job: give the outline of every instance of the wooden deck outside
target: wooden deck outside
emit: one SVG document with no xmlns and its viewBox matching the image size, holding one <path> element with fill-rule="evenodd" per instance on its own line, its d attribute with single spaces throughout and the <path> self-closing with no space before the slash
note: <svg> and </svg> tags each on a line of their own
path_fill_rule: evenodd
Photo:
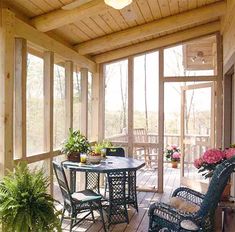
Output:
<svg viewBox="0 0 235 232">
<path fill-rule="evenodd" d="M 165 192 L 162 194 L 151 192 L 138 192 L 138 196 L 139 212 L 137 213 L 132 207 L 128 208 L 128 211 L 130 223 L 128 224 L 125 223 L 111 226 L 108 232 L 146 232 L 148 229 L 149 218 L 148 217 L 148 209 L 151 203 L 158 201 L 159 202 L 168 202 L 171 195 L 176 188 L 180 186 L 180 170 L 171 168 L 169 164 L 165 164 L 164 170 L 165 176 L 164 186 Z M 95 212 L 96 222 L 94 223 L 91 221 L 86 220 L 81 223 L 73 229 L 73 232 L 103 232 L 101 220 L 99 222 L 99 217 L 97 212 Z M 140 185 L 146 184 L 147 185 L 155 185 L 156 177 L 156 170 L 147 170 L 143 169 L 138 171 L 137 180 L 137 184 Z M 235 212 L 231 210 L 228 214 L 227 218 L 225 222 L 225 232 L 232 232 L 235 225 Z M 216 232 L 221 232 L 221 212 L 219 212 L 216 221 L 217 228 Z M 69 231 L 69 221 L 64 220 L 62 227 L 64 232 Z M 62 201 L 60 193 L 58 188 L 55 188 L 55 193 Z"/>
</svg>

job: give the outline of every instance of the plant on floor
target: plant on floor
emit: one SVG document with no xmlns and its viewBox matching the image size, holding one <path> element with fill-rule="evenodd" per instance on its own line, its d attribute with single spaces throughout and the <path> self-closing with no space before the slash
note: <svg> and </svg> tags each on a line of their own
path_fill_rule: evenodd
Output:
<svg viewBox="0 0 235 232">
<path fill-rule="evenodd" d="M 69 129 L 69 134 L 68 138 L 64 143 L 61 152 L 67 154 L 68 158 L 68 159 L 80 161 L 80 154 L 82 153 L 86 153 L 90 151 L 90 144 L 87 138 L 78 130 L 74 131 L 71 129 Z"/>
<path fill-rule="evenodd" d="M 200 158 L 196 159 L 194 162 L 194 166 L 199 170 L 198 172 L 200 173 L 206 178 L 212 177 L 214 171 L 217 166 L 225 160 L 229 159 L 234 156 L 235 156 L 235 146 L 231 144 L 230 148 L 226 148 L 225 150 L 219 149 L 209 149 L 202 154 Z"/>
<path fill-rule="evenodd" d="M 165 155 L 166 159 L 174 162 L 179 162 L 180 160 L 181 155 L 179 147 L 176 145 L 170 145 L 172 146 L 167 146 L 165 151 Z"/>
<path fill-rule="evenodd" d="M 60 213 L 56 210 L 54 204 L 54 200 L 51 195 L 47 194 L 47 190 L 49 183 L 48 179 L 44 175 L 44 170 L 36 170 L 30 171 L 26 163 L 20 163 L 16 168 L 14 172 L 9 172 L 9 174 L 5 176 L 0 184 L 0 221 L 3 225 L 3 231 L 8 232 L 41 232 L 45 231 L 49 232 L 56 231 L 62 231 L 60 226 L 60 222 L 58 217 Z"/>
</svg>

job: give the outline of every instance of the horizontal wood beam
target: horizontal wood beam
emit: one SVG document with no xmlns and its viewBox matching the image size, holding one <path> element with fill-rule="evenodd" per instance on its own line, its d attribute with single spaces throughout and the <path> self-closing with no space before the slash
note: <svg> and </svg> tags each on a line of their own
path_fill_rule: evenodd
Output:
<svg viewBox="0 0 235 232">
<path fill-rule="evenodd" d="M 94 0 L 90 2 L 79 7 L 75 8 L 71 10 L 63 10 L 61 9 L 48 13 L 36 17 L 31 20 L 31 24 L 40 31 L 44 32 L 49 31 L 54 29 L 65 25 L 82 19 L 85 17 L 91 16 L 97 14 L 97 12 L 100 12 L 106 9 L 108 9 L 108 7 L 104 2 L 104 0 Z"/>
<path fill-rule="evenodd" d="M 210 34 L 216 32 L 220 30 L 220 24 L 219 20 L 214 22 L 195 27 L 185 30 L 164 36 L 154 39 L 147 41 L 142 42 L 137 44 L 122 48 L 107 52 L 94 56 L 93 59 L 96 63 L 103 63 L 123 58 L 128 56 L 137 54 L 167 46 L 178 43 L 198 37 Z"/>
<path fill-rule="evenodd" d="M 225 14 L 226 10 L 226 3 L 222 1 L 192 10 L 179 14 L 171 16 L 142 25 L 134 27 L 121 31 L 117 32 L 104 36 L 76 45 L 75 47 L 79 53 L 83 55 L 101 51 L 105 49 L 115 48 L 116 46 L 120 46 L 139 39 L 143 39 L 149 36 L 153 36 L 162 33 L 171 31 L 182 27 L 189 26 L 196 23 L 200 23 L 217 18 Z"/>
<path fill-rule="evenodd" d="M 15 18 L 15 30 L 16 36 L 24 38 L 33 43 L 40 48 L 45 51 L 51 51 L 62 57 L 66 60 L 70 60 L 82 67 L 86 67 L 87 68 L 91 71 L 95 71 L 96 69 L 96 65 L 94 62 L 87 58 L 79 54 L 74 50 L 61 43 L 57 41 L 45 34 L 37 30 L 31 26 L 17 18 Z"/>
</svg>

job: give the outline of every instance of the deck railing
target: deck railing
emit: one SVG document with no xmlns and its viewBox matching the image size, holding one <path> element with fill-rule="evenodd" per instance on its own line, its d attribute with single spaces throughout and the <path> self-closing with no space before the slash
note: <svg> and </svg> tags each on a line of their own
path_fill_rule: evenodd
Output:
<svg viewBox="0 0 235 232">
<path fill-rule="evenodd" d="M 208 135 L 186 135 L 184 140 L 185 142 L 185 163 L 187 163 L 192 164 L 194 160 L 200 156 L 210 145 L 210 136 Z M 146 149 L 149 149 L 149 152 L 157 152 L 158 144 L 158 135 L 155 133 L 149 133 L 148 132 L 147 137 L 143 135 L 143 139 L 140 139 L 140 137 L 138 134 L 138 141 L 136 140 L 134 135 L 134 156 L 136 155 L 135 152 L 138 148 L 143 147 Z M 110 141 L 115 145 L 119 145 L 125 148 L 129 147 L 128 146 L 128 135 L 126 134 L 119 134 L 112 136 L 105 138 Z M 180 144 L 180 135 L 178 134 L 165 134 L 164 137 L 164 143 L 165 147 L 168 145 L 175 145 L 179 146 Z"/>
</svg>

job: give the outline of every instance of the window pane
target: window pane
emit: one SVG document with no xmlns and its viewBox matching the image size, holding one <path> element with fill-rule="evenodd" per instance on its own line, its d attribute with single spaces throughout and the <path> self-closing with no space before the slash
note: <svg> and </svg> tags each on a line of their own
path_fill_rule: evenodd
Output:
<svg viewBox="0 0 235 232">
<path fill-rule="evenodd" d="M 159 77 L 158 72 L 159 74 L 158 65 L 158 52 L 152 53 L 140 56 L 134 58 L 134 128 L 144 128 L 147 132 L 152 133 L 157 133 L 158 115 L 158 89 Z"/>
<path fill-rule="evenodd" d="M 202 38 L 195 40 L 176 46 L 170 48 L 164 49 L 164 77 L 175 76 L 209 76 L 216 75 L 217 71 L 217 63 L 216 36 L 209 36 L 211 37 Z"/>
<path fill-rule="evenodd" d="M 67 131 L 66 130 L 66 126 L 65 101 L 65 70 L 62 66 L 54 65 L 54 143 L 53 145 L 54 149 L 60 148 L 62 146 L 62 142 L 65 140 Z"/>
<path fill-rule="evenodd" d="M 107 138 L 112 137 L 113 142 L 115 140 L 126 141 L 127 125 L 127 121 L 128 99 L 128 61 L 126 60 L 121 61 L 106 65 L 104 70 L 105 72 L 105 137 Z"/>
<path fill-rule="evenodd" d="M 73 75 L 73 127 L 76 131 L 77 130 L 80 128 L 81 112 L 81 77 L 80 72 L 74 72 Z"/>
<path fill-rule="evenodd" d="M 44 110 L 43 101 L 44 103 L 43 94 L 43 59 L 30 54 L 28 54 L 27 65 L 27 84 L 26 95 L 27 113 L 26 111 L 27 117 L 27 122 L 26 120 L 27 128 L 27 155 L 29 156 L 40 153 L 44 152 L 44 114 Z"/>
</svg>

